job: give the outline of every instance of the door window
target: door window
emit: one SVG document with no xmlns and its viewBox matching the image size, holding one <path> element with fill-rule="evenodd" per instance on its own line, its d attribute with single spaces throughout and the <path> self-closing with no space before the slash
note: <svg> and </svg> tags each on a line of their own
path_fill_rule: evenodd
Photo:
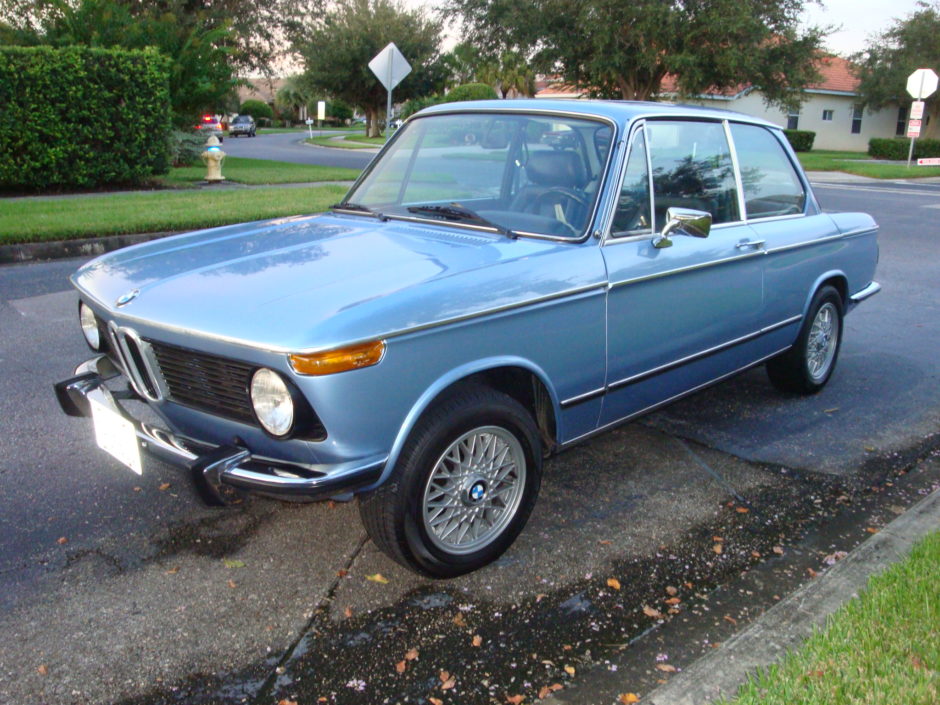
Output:
<svg viewBox="0 0 940 705">
<path fill-rule="evenodd" d="M 636 130 L 631 146 L 611 230 L 613 236 L 618 237 L 651 233 L 649 178 L 647 155 L 643 130 Z"/>
<path fill-rule="evenodd" d="M 793 166 L 780 143 L 768 129 L 756 125 L 731 124 L 731 132 L 736 148 L 743 187 L 747 219 L 751 219 L 799 214 L 804 211 L 806 196 L 803 186 Z"/>
<path fill-rule="evenodd" d="M 671 206 L 709 212 L 716 224 L 740 220 L 734 170 L 729 148 L 722 123 L 698 121 L 649 121 L 646 126 L 653 175 L 655 230 L 661 230 L 666 223 L 666 212 Z"/>
</svg>

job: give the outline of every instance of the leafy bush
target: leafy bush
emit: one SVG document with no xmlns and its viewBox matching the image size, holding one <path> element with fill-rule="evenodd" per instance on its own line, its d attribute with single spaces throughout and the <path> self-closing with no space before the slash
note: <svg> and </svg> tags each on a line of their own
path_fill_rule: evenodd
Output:
<svg viewBox="0 0 940 705">
<path fill-rule="evenodd" d="M 812 131 L 800 130 L 795 130 L 785 129 L 784 133 L 794 150 L 798 152 L 807 152 L 812 150 L 813 145 L 816 133 Z"/>
<path fill-rule="evenodd" d="M 154 50 L 135 51 L 73 47 L 58 49 L 47 47 L 0 47 L 0 188 L 37 190 L 52 187 L 93 187 L 108 184 L 131 184 L 168 171 L 171 117 L 168 81 L 169 61 Z"/>
<path fill-rule="evenodd" d="M 414 98 L 409 100 L 404 103 L 399 113 L 400 118 L 405 119 L 425 108 L 444 102 L 446 99 L 439 95 L 433 95 L 420 98 Z"/>
<path fill-rule="evenodd" d="M 206 149 L 205 144 L 206 140 L 205 136 L 197 132 L 174 130 L 169 136 L 170 150 L 170 156 L 173 166 L 191 166 L 199 163 L 201 154 Z"/>
<path fill-rule="evenodd" d="M 870 156 L 881 159 L 906 160 L 910 149 L 910 140 L 905 138 L 872 138 L 869 142 L 868 152 Z M 940 140 L 934 139 L 917 139 L 914 145 L 913 158 L 940 157 Z"/>
<path fill-rule="evenodd" d="M 487 84 L 481 83 L 470 83 L 455 86 L 440 102 L 459 102 L 473 100 L 480 100 L 497 99 L 498 95 L 493 87 Z"/>
<path fill-rule="evenodd" d="M 252 99 L 244 102 L 239 109 L 239 114 L 246 114 L 250 115 L 257 121 L 262 119 L 271 120 L 274 118 L 274 112 L 270 105 L 259 100 Z"/>
</svg>

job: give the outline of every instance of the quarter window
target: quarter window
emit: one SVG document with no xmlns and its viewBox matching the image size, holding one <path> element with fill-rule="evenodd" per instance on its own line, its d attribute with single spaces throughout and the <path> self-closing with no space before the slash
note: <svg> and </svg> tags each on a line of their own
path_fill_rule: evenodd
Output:
<svg viewBox="0 0 940 705">
<path fill-rule="evenodd" d="M 737 153 L 745 200 L 746 218 L 753 219 L 798 214 L 804 211 L 806 195 L 798 175 L 780 143 L 768 129 L 754 125 L 732 124 L 731 131 Z"/>
<path fill-rule="evenodd" d="M 612 235 L 619 236 L 646 234 L 651 234 L 649 175 L 644 133 L 642 129 L 636 132 L 632 142 L 612 227 Z"/>
<path fill-rule="evenodd" d="M 740 219 L 733 166 L 723 125 L 717 122 L 681 121 L 649 121 L 646 127 L 653 177 L 655 230 L 659 230 L 666 224 L 666 210 L 672 206 L 709 212 L 715 223 L 732 222 Z"/>
</svg>

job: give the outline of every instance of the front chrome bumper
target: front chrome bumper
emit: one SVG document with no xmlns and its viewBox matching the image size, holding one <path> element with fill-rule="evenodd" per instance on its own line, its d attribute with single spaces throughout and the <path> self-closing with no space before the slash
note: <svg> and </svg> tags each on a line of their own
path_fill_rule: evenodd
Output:
<svg viewBox="0 0 940 705">
<path fill-rule="evenodd" d="M 71 416 L 91 416 L 90 400 L 108 407 L 133 425 L 140 451 L 189 473 L 202 499 L 212 505 L 228 504 L 237 497 L 237 489 L 257 492 L 284 498 L 318 499 L 344 495 L 375 483 L 381 475 L 385 461 L 364 466 L 356 464 L 331 467 L 328 473 L 310 467 L 254 456 L 248 448 L 238 445 L 217 446 L 182 437 L 137 419 L 120 404 L 122 400 L 143 400 L 130 388 L 123 391 L 112 391 L 104 383 L 122 374 L 108 357 L 103 355 L 85 362 L 75 370 L 75 376 L 55 384 L 55 393 L 63 412 Z"/>
</svg>

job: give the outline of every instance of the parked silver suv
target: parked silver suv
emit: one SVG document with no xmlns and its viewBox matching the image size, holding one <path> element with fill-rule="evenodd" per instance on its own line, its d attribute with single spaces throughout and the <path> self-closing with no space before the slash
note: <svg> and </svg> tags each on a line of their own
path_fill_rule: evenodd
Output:
<svg viewBox="0 0 940 705">
<path fill-rule="evenodd" d="M 256 125 L 252 116 L 248 115 L 238 115 L 229 123 L 229 136 L 234 137 L 241 135 L 245 135 L 249 137 L 255 137 L 256 133 Z"/>
</svg>

